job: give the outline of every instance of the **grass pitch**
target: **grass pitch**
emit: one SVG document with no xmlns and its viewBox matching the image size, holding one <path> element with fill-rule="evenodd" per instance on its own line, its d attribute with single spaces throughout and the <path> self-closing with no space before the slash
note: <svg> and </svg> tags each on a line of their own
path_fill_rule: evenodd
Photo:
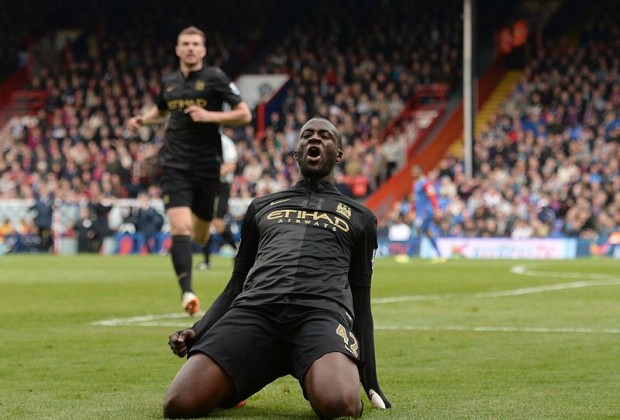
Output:
<svg viewBox="0 0 620 420">
<path fill-rule="evenodd" d="M 456 260 L 441 264 L 419 261 L 401 265 L 388 258 L 376 261 L 373 292 L 379 376 L 383 389 L 395 407 L 385 412 L 371 408 L 365 396 L 365 418 L 408 419 L 620 419 L 620 261 L 607 260 L 545 261 L 478 261 Z M 173 357 L 167 345 L 168 334 L 193 322 L 181 312 L 179 294 L 169 258 L 156 256 L 131 256 L 115 257 L 83 256 L 3 255 L 0 264 L 0 419 L 160 419 L 163 394 L 184 360 Z M 294 379 L 287 376 L 250 398 L 246 407 L 215 412 L 212 418 L 286 419 L 315 417 Z M 230 259 L 215 258 L 215 269 L 194 273 L 195 288 L 206 307 L 226 284 L 232 264 Z"/>
</svg>

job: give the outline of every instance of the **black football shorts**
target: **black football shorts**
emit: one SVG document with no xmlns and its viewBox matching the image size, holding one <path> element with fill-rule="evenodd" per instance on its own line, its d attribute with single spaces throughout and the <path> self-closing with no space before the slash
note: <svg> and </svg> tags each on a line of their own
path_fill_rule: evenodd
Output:
<svg viewBox="0 0 620 420">
<path fill-rule="evenodd" d="M 358 342 L 351 329 L 351 323 L 341 319 L 339 315 L 330 311 L 312 309 L 303 311 L 298 310 L 283 316 L 247 307 L 233 307 L 191 348 L 190 357 L 198 352 L 208 355 L 231 377 L 235 385 L 236 393 L 234 398 L 221 404 L 224 408 L 231 407 L 254 394 L 278 378 L 290 374 L 298 379 L 303 391 L 303 378 L 307 371 L 318 358 L 330 352 L 341 352 L 359 363 Z"/>
<path fill-rule="evenodd" d="M 193 172 L 164 166 L 161 179 L 162 197 L 166 210 L 170 208 L 181 207 L 190 207 L 192 211 L 196 216 L 205 221 L 212 221 L 218 202 L 220 183 L 219 179 L 206 178 L 195 175 Z"/>
</svg>

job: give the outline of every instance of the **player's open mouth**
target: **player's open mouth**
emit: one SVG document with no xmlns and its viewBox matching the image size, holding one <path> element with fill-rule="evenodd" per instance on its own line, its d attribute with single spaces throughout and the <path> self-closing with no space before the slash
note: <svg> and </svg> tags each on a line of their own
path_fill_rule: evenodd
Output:
<svg viewBox="0 0 620 420">
<path fill-rule="evenodd" d="M 308 150 L 307 155 L 309 160 L 314 161 L 316 161 L 320 159 L 321 155 L 321 150 L 319 147 L 315 146 L 311 146 Z"/>
</svg>

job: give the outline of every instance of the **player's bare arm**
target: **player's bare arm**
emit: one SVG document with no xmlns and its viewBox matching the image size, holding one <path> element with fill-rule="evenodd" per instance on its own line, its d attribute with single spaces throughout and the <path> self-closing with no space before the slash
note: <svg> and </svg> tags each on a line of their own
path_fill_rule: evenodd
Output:
<svg viewBox="0 0 620 420">
<path fill-rule="evenodd" d="M 137 132 L 143 126 L 159 124 L 163 123 L 165 116 L 165 112 L 161 112 L 156 106 L 154 106 L 142 115 L 135 116 L 129 119 L 127 123 L 128 128 L 134 132 Z"/>
<path fill-rule="evenodd" d="M 248 106 L 245 102 L 241 102 L 229 111 L 209 111 L 197 105 L 190 105 L 183 111 L 190 116 L 194 122 L 213 123 L 227 125 L 244 125 L 250 123 L 252 118 L 251 112 Z"/>
<path fill-rule="evenodd" d="M 236 168 L 236 162 L 225 162 L 221 164 L 220 173 L 220 177 L 223 177 L 230 173 L 234 172 Z"/>
</svg>

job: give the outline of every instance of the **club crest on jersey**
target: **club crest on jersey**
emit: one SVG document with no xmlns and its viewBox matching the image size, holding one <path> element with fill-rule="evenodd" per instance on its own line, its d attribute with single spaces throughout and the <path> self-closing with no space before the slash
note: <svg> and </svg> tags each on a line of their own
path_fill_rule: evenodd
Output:
<svg viewBox="0 0 620 420">
<path fill-rule="evenodd" d="M 205 87 L 205 81 L 201 80 L 197 80 L 195 84 L 195 90 L 198 91 L 204 91 Z"/>
<path fill-rule="evenodd" d="M 338 203 L 336 210 L 336 212 L 342 215 L 348 219 L 352 218 L 351 217 L 351 208 L 342 203 Z"/>
</svg>

